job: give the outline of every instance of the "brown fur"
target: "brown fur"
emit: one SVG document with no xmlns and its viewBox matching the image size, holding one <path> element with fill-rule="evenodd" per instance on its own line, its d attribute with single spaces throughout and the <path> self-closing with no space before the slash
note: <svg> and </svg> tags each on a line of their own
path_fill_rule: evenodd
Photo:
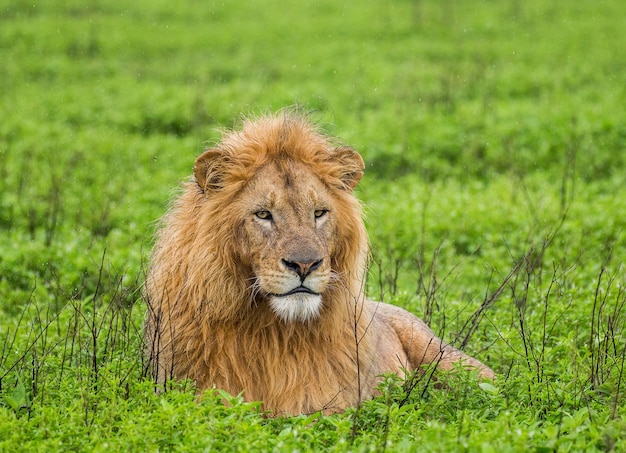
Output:
<svg viewBox="0 0 626 453">
<path fill-rule="evenodd" d="M 401 373 L 434 361 L 447 370 L 459 359 L 479 369 L 483 377 L 494 376 L 486 366 L 441 342 L 423 322 L 400 308 L 365 300 L 363 288 L 369 246 L 359 203 L 351 191 L 360 179 L 365 165 L 356 151 L 336 145 L 305 118 L 294 113 L 283 113 L 244 122 L 242 130 L 226 133 L 219 144 L 199 157 L 194 168 L 195 179 L 185 184 L 183 192 L 165 217 L 153 252 L 145 288 L 148 310 L 146 329 L 147 350 L 160 383 L 172 377 L 195 379 L 199 390 L 216 387 L 234 394 L 243 393 L 245 400 L 263 400 L 263 407 L 274 415 L 339 411 L 375 394 L 379 375 L 384 372 Z M 269 302 L 272 298 L 283 300 L 282 288 L 297 277 L 286 261 L 312 261 L 313 257 L 321 263 L 302 283 L 322 294 L 318 313 L 294 320 L 280 318 Z M 266 210 L 276 216 L 270 221 L 260 218 L 257 212 Z M 303 301 L 316 300 L 305 294 Z"/>
</svg>

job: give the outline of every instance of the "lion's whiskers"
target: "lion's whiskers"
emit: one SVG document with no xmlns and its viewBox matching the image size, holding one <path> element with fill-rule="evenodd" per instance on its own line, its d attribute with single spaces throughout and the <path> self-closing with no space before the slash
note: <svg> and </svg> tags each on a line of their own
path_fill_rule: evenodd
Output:
<svg viewBox="0 0 626 453">
<path fill-rule="evenodd" d="M 261 287 L 260 282 L 258 277 L 254 276 L 247 279 L 247 281 L 253 282 L 247 287 L 250 291 L 250 297 L 253 303 L 256 305 L 257 299 L 257 297 L 261 291 Z"/>
</svg>

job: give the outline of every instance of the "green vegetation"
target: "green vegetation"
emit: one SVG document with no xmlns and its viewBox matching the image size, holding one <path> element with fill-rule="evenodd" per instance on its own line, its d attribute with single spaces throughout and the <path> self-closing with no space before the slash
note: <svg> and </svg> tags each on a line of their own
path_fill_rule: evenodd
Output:
<svg viewBox="0 0 626 453">
<path fill-rule="evenodd" d="M 0 8 L 0 438 L 0 451 L 232 450 L 237 451 L 626 451 L 626 272 L 626 62 L 624 24 L 626 4 L 619 0 L 555 2 L 507 0 L 352 2 L 321 0 L 283 4 L 267 0 L 230 2 L 5 0 Z M 373 250 L 369 295 L 406 307 L 428 321 L 438 333 L 495 368 L 499 380 L 479 386 L 465 373 L 441 377 L 437 387 L 423 379 L 404 386 L 389 377 L 380 398 L 337 416 L 266 420 L 253 405 L 215 391 L 196 403 L 190 382 L 162 394 L 155 393 L 141 356 L 142 303 L 139 292 L 155 224 L 181 180 L 190 175 L 194 157 L 242 114 L 269 111 L 296 104 L 310 108 L 331 133 L 358 148 L 369 166 L 358 192 L 365 203 Z"/>
</svg>

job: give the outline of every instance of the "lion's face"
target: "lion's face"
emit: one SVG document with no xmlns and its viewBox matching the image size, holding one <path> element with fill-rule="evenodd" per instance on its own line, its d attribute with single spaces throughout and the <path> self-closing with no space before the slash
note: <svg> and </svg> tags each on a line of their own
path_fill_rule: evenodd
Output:
<svg viewBox="0 0 626 453">
<path fill-rule="evenodd" d="M 323 182 L 304 164 L 292 162 L 271 163 L 261 168 L 240 194 L 235 207 L 242 219 L 239 235 L 242 259 L 247 260 L 254 276 L 250 287 L 266 299 L 275 313 L 285 321 L 308 321 L 318 317 L 322 306 L 323 294 L 332 283 L 331 258 L 334 252 L 337 226 L 332 195 Z"/>
<path fill-rule="evenodd" d="M 297 117 L 286 116 L 245 123 L 242 131 L 227 134 L 217 146 L 207 150 L 197 158 L 194 167 L 195 183 L 193 209 L 179 211 L 181 225 L 197 226 L 193 249 L 181 253 L 181 261 L 188 264 L 185 277 L 192 276 L 184 287 L 186 297 L 206 304 L 205 310 L 214 319 L 239 319 L 243 316 L 254 316 L 254 308 L 268 306 L 284 322 L 310 322 L 323 315 L 331 319 L 340 309 L 337 301 L 361 297 L 367 247 L 367 240 L 359 203 L 352 191 L 363 176 L 364 164 L 360 155 L 352 148 L 335 145 L 309 123 Z"/>
</svg>

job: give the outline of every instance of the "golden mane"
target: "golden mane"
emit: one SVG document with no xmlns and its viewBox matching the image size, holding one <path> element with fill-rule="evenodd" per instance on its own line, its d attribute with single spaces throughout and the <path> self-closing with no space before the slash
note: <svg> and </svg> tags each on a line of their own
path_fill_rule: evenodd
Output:
<svg viewBox="0 0 626 453">
<path fill-rule="evenodd" d="M 209 170 L 220 177 L 206 182 L 214 189 L 208 197 L 195 181 L 186 182 L 183 192 L 165 216 L 151 258 L 151 265 L 146 283 L 146 296 L 149 307 L 147 327 L 148 348 L 161 380 L 174 376 L 195 378 L 202 389 L 206 374 L 213 377 L 208 386 L 215 384 L 227 389 L 244 389 L 249 399 L 264 399 L 266 408 L 276 407 L 271 398 L 292 399 L 294 408 L 309 407 L 315 410 L 334 405 L 333 401 L 304 401 L 316 392 L 302 392 L 305 385 L 324 386 L 327 379 L 336 380 L 338 373 L 346 386 L 356 379 L 355 341 L 360 340 L 361 358 L 371 355 L 367 340 L 362 338 L 366 325 L 358 320 L 363 317 L 363 284 L 368 250 L 367 235 L 361 217 L 361 203 L 345 187 L 342 176 L 348 171 L 358 171 L 341 164 L 341 149 L 302 116 L 284 113 L 255 120 L 246 120 L 241 131 L 228 132 L 213 150 L 223 156 L 222 168 Z M 333 190 L 338 222 L 342 226 L 332 267 L 342 281 L 328 289 L 322 313 L 318 319 L 302 325 L 285 324 L 267 308 L 254 303 L 255 293 L 246 277 L 251 273 L 233 253 L 240 226 L 231 209 L 240 191 L 259 169 L 271 161 L 284 166 L 293 161 L 303 162 Z M 263 389 L 259 376 L 265 376 L 272 386 L 283 381 L 280 387 L 273 390 Z M 292 353 L 307 357 L 309 363 L 287 359 Z M 266 356 L 261 364 L 258 360 L 259 350 Z M 338 355 L 334 361 L 329 353 Z"/>
</svg>

